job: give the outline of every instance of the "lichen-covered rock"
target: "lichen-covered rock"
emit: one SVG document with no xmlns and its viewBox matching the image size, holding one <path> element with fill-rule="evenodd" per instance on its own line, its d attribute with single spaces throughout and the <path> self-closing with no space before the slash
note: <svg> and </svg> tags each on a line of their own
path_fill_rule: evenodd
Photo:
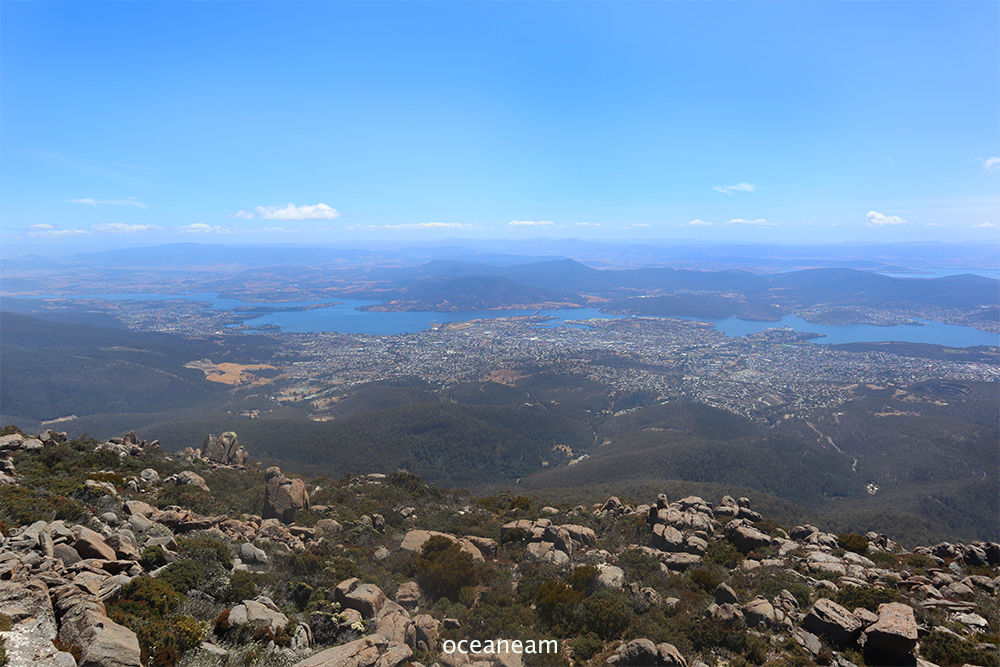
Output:
<svg viewBox="0 0 1000 667">
<path fill-rule="evenodd" d="M 903 656 L 909 654 L 915 648 L 918 637 L 918 628 L 912 608 L 902 603 L 887 603 L 879 605 L 878 621 L 868 627 L 865 631 L 865 644 L 867 649 L 897 656 Z"/>
<path fill-rule="evenodd" d="M 826 634 L 832 642 L 843 645 L 853 642 L 859 635 L 863 624 L 860 620 L 844 607 L 826 598 L 819 598 L 806 615 L 802 623 L 802 627 L 817 635 Z"/>
<path fill-rule="evenodd" d="M 309 495 L 304 483 L 301 479 L 289 479 L 282 474 L 280 468 L 273 466 L 264 471 L 266 483 L 264 504 L 262 516 L 264 519 L 277 518 L 283 523 L 291 523 L 294 514 L 299 511 L 307 511 L 309 507 Z"/>
<path fill-rule="evenodd" d="M 217 437 L 212 434 L 206 435 L 201 456 L 210 461 L 222 465 L 242 467 L 249 458 L 249 453 L 239 444 L 236 432 L 228 431 Z"/>
<path fill-rule="evenodd" d="M 374 634 L 343 645 L 328 649 L 295 663 L 294 667 L 395 667 L 409 660 L 412 656 L 412 650 L 404 644 L 391 642 L 381 635 Z"/>
<path fill-rule="evenodd" d="M 374 618 L 386 602 L 386 597 L 380 588 L 374 584 L 364 583 L 359 578 L 353 578 L 341 582 L 335 589 L 335 600 L 345 609 L 355 609 L 366 619 Z"/>
</svg>

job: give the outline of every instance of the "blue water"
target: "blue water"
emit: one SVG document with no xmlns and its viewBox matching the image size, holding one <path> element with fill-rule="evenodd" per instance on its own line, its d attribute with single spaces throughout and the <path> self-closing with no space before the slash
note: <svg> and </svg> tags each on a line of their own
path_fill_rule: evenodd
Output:
<svg viewBox="0 0 1000 667">
<path fill-rule="evenodd" d="M 702 321 L 712 322 L 718 330 L 731 337 L 741 337 L 767 329 L 788 326 L 798 332 L 824 334 L 823 338 L 812 339 L 812 342 L 823 344 L 837 344 L 859 342 L 888 342 L 892 341 L 935 344 L 962 347 L 981 345 L 1000 346 L 1000 335 L 994 334 L 969 327 L 919 320 L 923 326 L 827 325 L 810 323 L 794 315 L 787 315 L 777 322 L 744 321 L 733 318 L 718 320 L 698 319 Z"/>
<path fill-rule="evenodd" d="M 189 293 L 185 294 L 107 294 L 34 296 L 29 298 L 86 298 L 116 300 L 155 301 L 182 299 L 210 304 L 214 309 L 231 310 L 241 307 L 269 307 L 282 308 L 323 304 L 333 304 L 310 310 L 272 313 L 256 317 L 248 317 L 244 322 L 250 326 L 273 325 L 292 333 L 334 332 L 348 334 L 391 335 L 424 331 L 434 324 L 492 318 L 535 315 L 555 318 L 544 323 L 548 327 L 565 325 L 579 327 L 574 321 L 589 319 L 617 319 L 623 316 L 602 313 L 592 308 L 535 311 L 526 309 L 459 312 L 460 313 L 360 311 L 356 307 L 377 304 L 379 301 L 329 299 L 321 301 L 293 302 L 246 303 L 209 293 Z M 711 322 L 720 331 L 731 337 L 741 337 L 767 329 L 789 326 L 797 332 L 824 334 L 812 342 L 823 344 L 898 341 L 964 347 L 979 345 L 1000 346 L 1000 336 L 969 327 L 922 321 L 923 326 L 825 325 L 809 323 L 794 315 L 787 315 L 778 322 L 741 321 L 735 318 L 712 320 L 701 318 L 678 318 Z"/>
</svg>

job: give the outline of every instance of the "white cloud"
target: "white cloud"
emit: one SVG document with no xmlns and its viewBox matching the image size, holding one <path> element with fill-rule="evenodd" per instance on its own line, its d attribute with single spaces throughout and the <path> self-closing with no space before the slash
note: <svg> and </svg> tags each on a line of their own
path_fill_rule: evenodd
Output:
<svg viewBox="0 0 1000 667">
<path fill-rule="evenodd" d="M 993 173 L 1000 169 L 1000 157 L 991 157 L 985 160 L 980 160 L 982 163 L 983 170 L 988 173 Z"/>
<path fill-rule="evenodd" d="M 650 225 L 645 223 L 635 223 L 631 226 L 636 227 L 650 227 Z"/>
<path fill-rule="evenodd" d="M 509 226 L 541 226 L 545 227 L 552 226 L 555 224 L 553 221 L 522 221 L 514 220 L 509 223 Z"/>
<path fill-rule="evenodd" d="M 907 222 L 899 216 L 886 216 L 880 213 L 871 210 L 867 215 L 868 225 L 871 226 L 878 226 L 904 224 Z"/>
<path fill-rule="evenodd" d="M 71 203 L 76 203 L 88 205 L 94 207 L 102 205 L 131 206 L 144 209 L 148 207 L 146 205 L 138 201 L 136 197 L 131 197 L 131 198 L 120 200 L 95 200 L 91 198 L 76 199 L 68 200 Z"/>
<path fill-rule="evenodd" d="M 575 226 L 601 226 L 601 224 L 599 223 L 592 223 L 582 222 L 580 223 L 574 223 Z"/>
<path fill-rule="evenodd" d="M 195 223 L 185 226 L 180 226 L 175 229 L 182 233 L 228 233 L 232 231 L 227 228 L 219 226 L 213 226 L 203 223 Z"/>
<path fill-rule="evenodd" d="M 778 223 L 769 223 L 764 219 L 756 219 L 750 220 L 737 218 L 726 221 L 725 224 L 740 224 L 757 226 L 761 227 L 776 226 Z"/>
<path fill-rule="evenodd" d="M 55 237 L 79 235 L 87 235 L 91 233 L 87 230 L 81 229 L 70 229 L 66 230 L 52 229 L 48 229 L 40 232 L 33 232 L 28 234 L 29 237 L 43 236 L 48 237 Z"/>
<path fill-rule="evenodd" d="M 254 219 L 255 215 L 253 212 L 250 212 L 241 210 L 234 214 L 228 215 L 226 216 L 230 218 L 250 219 Z"/>
<path fill-rule="evenodd" d="M 711 226 L 713 223 L 705 221 L 699 219 L 695 219 L 687 223 L 679 223 L 679 226 Z"/>
<path fill-rule="evenodd" d="M 947 225 L 942 224 L 938 223 L 925 223 L 925 226 L 934 227 L 947 228 Z"/>
<path fill-rule="evenodd" d="M 995 224 L 988 222 L 984 222 L 984 223 L 972 226 L 975 228 L 996 228 L 999 226 Z"/>
<path fill-rule="evenodd" d="M 106 223 L 102 224 L 91 226 L 92 231 L 108 233 L 133 233 L 151 230 L 157 230 L 162 228 L 156 225 L 146 225 L 119 223 Z"/>
<path fill-rule="evenodd" d="M 53 230 L 57 228 L 53 225 L 45 223 L 36 224 L 30 225 L 28 229 L 33 230 Z"/>
<path fill-rule="evenodd" d="M 735 185 L 717 186 L 713 186 L 713 189 L 726 194 L 730 195 L 736 192 L 753 192 L 757 184 L 739 183 Z"/>
<path fill-rule="evenodd" d="M 290 203 L 284 207 L 272 206 L 257 206 L 254 210 L 262 219 L 295 221 L 314 220 L 333 220 L 341 215 L 334 209 L 323 203 L 312 205 L 296 206 Z M 247 217 L 239 214 L 247 212 L 241 211 L 233 217 Z"/>
</svg>

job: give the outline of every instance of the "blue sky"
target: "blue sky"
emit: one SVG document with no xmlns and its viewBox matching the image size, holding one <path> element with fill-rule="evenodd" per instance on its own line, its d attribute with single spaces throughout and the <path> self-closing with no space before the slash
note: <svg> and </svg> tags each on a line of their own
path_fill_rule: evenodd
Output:
<svg viewBox="0 0 1000 667">
<path fill-rule="evenodd" d="M 356 239 L 535 238 L 695 239 L 759 242 L 918 241 L 922 240 L 998 242 L 1000 227 L 1000 3 L 993 2 L 401 3 L 3 2 L 0 26 L 0 237 L 5 245 L 108 247 L 183 241 L 242 243 L 332 243 Z"/>
</svg>

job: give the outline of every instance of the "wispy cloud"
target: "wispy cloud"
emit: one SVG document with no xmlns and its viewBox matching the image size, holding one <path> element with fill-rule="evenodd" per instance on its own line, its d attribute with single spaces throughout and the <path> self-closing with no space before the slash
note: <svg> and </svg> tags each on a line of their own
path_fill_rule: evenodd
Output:
<svg viewBox="0 0 1000 667">
<path fill-rule="evenodd" d="M 155 185 L 150 180 L 120 170 L 112 169 L 99 165 L 91 164 L 70 156 L 48 151 L 32 151 L 31 155 L 43 163 L 59 168 L 66 169 L 90 176 L 95 176 L 116 181 L 125 185 L 146 190 L 152 189 Z M 136 169 L 136 166 L 119 164 L 118 166 L 127 169 Z M 151 168 L 140 168 L 147 170 Z"/>
<path fill-rule="evenodd" d="M 330 220 L 338 218 L 340 215 L 338 211 L 323 203 L 312 205 L 295 206 L 292 202 L 283 207 L 275 206 L 256 206 L 252 212 L 241 210 L 226 217 L 245 219 L 253 219 L 258 215 L 261 219 L 272 220 L 296 221 L 315 220 Z"/>
<path fill-rule="evenodd" d="M 630 226 L 634 227 L 650 227 L 650 225 L 646 223 L 634 223 L 634 224 Z"/>
<path fill-rule="evenodd" d="M 679 226 L 712 226 L 713 223 L 709 222 L 700 219 L 696 219 L 686 223 L 679 223 Z"/>
<path fill-rule="evenodd" d="M 937 223 L 925 223 L 925 226 L 930 227 L 934 227 L 947 228 L 948 226 L 943 224 Z"/>
<path fill-rule="evenodd" d="M 126 224 L 125 223 L 105 223 L 92 226 L 91 229 L 96 232 L 124 234 L 122 233 L 134 233 L 161 229 L 161 227 L 154 225 Z"/>
<path fill-rule="evenodd" d="M 983 170 L 988 173 L 993 173 L 1000 169 L 1000 157 L 991 157 L 984 160 L 980 159 L 982 166 Z"/>
<path fill-rule="evenodd" d="M 999 226 L 995 224 L 990 222 L 985 222 L 977 225 L 972 226 L 975 228 L 996 228 Z"/>
<path fill-rule="evenodd" d="M 189 225 L 176 227 L 176 230 L 182 233 L 231 233 L 232 230 L 228 228 L 220 226 L 214 226 L 203 223 L 194 223 Z"/>
<path fill-rule="evenodd" d="M 51 230 L 58 229 L 53 225 L 45 223 L 39 223 L 37 224 L 33 224 L 28 227 L 29 230 L 38 231 Z"/>
<path fill-rule="evenodd" d="M 87 235 L 91 233 L 90 231 L 83 229 L 64 229 L 51 228 L 53 226 L 48 226 L 50 228 L 39 231 L 33 231 L 28 234 L 29 237 L 57 237 L 81 235 Z M 37 226 L 32 226 L 33 228 Z"/>
<path fill-rule="evenodd" d="M 132 197 L 127 199 L 115 200 L 95 200 L 91 198 L 74 199 L 68 200 L 71 203 L 75 203 L 89 205 L 93 207 L 100 205 L 131 206 L 144 209 L 148 207 L 146 205 L 138 201 L 136 197 Z"/>
<path fill-rule="evenodd" d="M 870 226 L 879 226 L 905 224 L 907 221 L 898 216 L 887 216 L 871 210 L 866 217 L 868 221 L 867 224 Z"/>
<path fill-rule="evenodd" d="M 593 223 L 582 222 L 578 223 L 573 223 L 574 226 L 595 226 L 593 227 L 601 226 L 601 223 Z"/>
<path fill-rule="evenodd" d="M 765 219 L 755 219 L 751 220 L 747 219 L 735 218 L 737 219 L 732 219 L 725 222 L 726 225 L 735 224 L 747 225 L 763 227 L 777 226 L 777 223 L 770 223 Z"/>
<path fill-rule="evenodd" d="M 548 227 L 556 225 L 553 221 L 524 221 L 514 220 L 509 223 L 509 226 L 535 226 Z"/>
<path fill-rule="evenodd" d="M 757 184 L 741 183 L 733 185 L 717 186 L 713 186 L 713 189 L 726 194 L 731 195 L 735 192 L 746 192 L 753 193 Z"/>
</svg>

